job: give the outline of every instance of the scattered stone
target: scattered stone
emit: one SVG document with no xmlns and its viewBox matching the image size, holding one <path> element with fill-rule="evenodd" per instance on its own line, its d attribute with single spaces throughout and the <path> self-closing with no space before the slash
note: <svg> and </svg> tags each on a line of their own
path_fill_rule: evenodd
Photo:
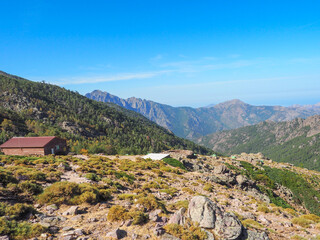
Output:
<svg viewBox="0 0 320 240">
<path fill-rule="evenodd" d="M 80 210 L 79 212 L 79 207 L 77 206 L 71 206 L 68 210 L 62 213 L 63 216 L 71 215 L 75 215 L 79 214 Z"/>
<path fill-rule="evenodd" d="M 5 235 L 7 236 L 0 236 L 0 240 L 9 240 L 9 236 Z"/>
<path fill-rule="evenodd" d="M 206 197 L 202 196 L 196 196 L 191 199 L 191 200 L 188 207 L 188 215 L 191 219 L 194 222 L 198 222 L 200 227 L 207 228 L 215 228 L 216 216 L 216 214 L 221 215 L 221 211 L 219 207 L 216 204 Z"/>
<path fill-rule="evenodd" d="M 96 218 L 90 218 L 86 221 L 89 223 L 98 222 L 98 219 Z"/>
<path fill-rule="evenodd" d="M 51 215 L 54 211 L 58 210 L 58 208 L 56 204 L 54 204 L 47 206 L 46 209 Z"/>
<path fill-rule="evenodd" d="M 131 240 L 136 240 L 138 237 L 139 236 L 135 233 L 133 233 L 131 237 L 133 239 Z"/>
<path fill-rule="evenodd" d="M 264 232 L 258 232 L 250 230 L 246 230 L 243 235 L 244 235 L 242 239 L 247 240 L 269 240 L 269 239 L 268 235 Z"/>
<path fill-rule="evenodd" d="M 256 220 L 256 216 L 252 213 L 250 212 L 246 212 L 242 214 L 243 218 L 246 219 L 251 219 Z"/>
<path fill-rule="evenodd" d="M 225 213 L 222 218 L 218 217 L 216 223 L 216 230 L 220 237 L 221 237 L 226 240 L 235 240 L 239 238 L 242 232 L 243 227 L 239 219 L 232 213 Z"/>
<path fill-rule="evenodd" d="M 162 211 L 159 209 L 157 209 L 149 213 L 149 219 L 152 221 L 157 222 L 160 217 L 159 216 L 159 215 Z"/>
<path fill-rule="evenodd" d="M 83 218 L 83 216 L 79 215 L 75 216 L 70 219 L 73 221 L 81 221 Z"/>
<path fill-rule="evenodd" d="M 124 230 L 122 230 L 118 228 L 117 229 L 111 232 L 107 233 L 106 237 L 110 237 L 118 239 L 121 239 L 127 236 L 127 232 Z"/>
<path fill-rule="evenodd" d="M 214 168 L 214 174 L 224 174 L 228 171 L 227 167 L 223 164 L 224 165 L 218 165 L 218 166 Z"/>
<path fill-rule="evenodd" d="M 176 211 L 170 219 L 168 223 L 171 224 L 175 224 L 184 225 L 186 221 L 184 220 L 186 220 L 184 214 L 186 211 L 187 210 L 184 207 L 180 208 L 177 212 Z"/>
<path fill-rule="evenodd" d="M 59 232 L 59 227 L 55 226 L 50 226 L 49 229 L 48 229 L 51 234 L 55 234 L 55 233 Z"/>
<path fill-rule="evenodd" d="M 151 236 L 148 234 L 144 236 L 144 239 L 149 239 Z"/>
<path fill-rule="evenodd" d="M 271 223 L 272 222 L 264 217 L 265 216 L 260 215 L 258 218 L 258 222 L 259 220 L 262 224 L 263 222 L 263 225 L 269 226 Z"/>
<path fill-rule="evenodd" d="M 61 229 L 64 231 L 70 231 L 74 229 L 73 227 L 67 226 Z"/>
<path fill-rule="evenodd" d="M 180 240 L 180 239 L 169 234 L 166 233 L 162 235 L 160 239 L 163 240 Z"/>
</svg>

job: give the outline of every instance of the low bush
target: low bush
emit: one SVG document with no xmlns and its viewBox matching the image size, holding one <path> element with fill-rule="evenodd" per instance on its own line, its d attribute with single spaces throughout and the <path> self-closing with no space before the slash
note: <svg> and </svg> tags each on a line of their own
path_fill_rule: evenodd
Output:
<svg viewBox="0 0 320 240">
<path fill-rule="evenodd" d="M 194 195 L 195 193 L 193 190 L 187 187 L 183 187 L 185 188 L 182 188 L 182 191 L 189 193 L 190 195 Z"/>
<path fill-rule="evenodd" d="M 4 217 L 0 217 L 0 236 L 5 235 L 7 235 L 11 238 L 9 239 L 18 240 L 28 239 L 39 236 L 47 230 L 46 228 L 39 224 L 33 224 L 26 222 L 17 222 L 14 220 L 9 220 Z"/>
<path fill-rule="evenodd" d="M 107 217 L 108 221 L 123 221 L 127 219 L 127 212 L 128 212 L 125 207 L 117 205 L 113 205 L 109 210 Z"/>
<path fill-rule="evenodd" d="M 147 214 L 146 214 L 141 211 L 131 211 L 127 213 L 128 217 L 129 218 L 133 220 L 132 224 L 135 225 L 141 225 L 147 222 L 148 222 L 149 218 Z"/>
<path fill-rule="evenodd" d="M 133 221 L 132 224 L 135 225 L 141 225 L 145 223 L 149 220 L 147 215 L 141 211 L 134 210 L 130 211 L 129 211 L 124 207 L 119 205 L 115 205 L 111 207 L 108 213 L 107 218 L 110 221 L 124 221 L 130 219 L 134 220 Z"/>
<path fill-rule="evenodd" d="M 19 203 L 12 205 L 11 205 L 7 203 L 0 202 L 0 217 L 3 216 L 7 216 L 11 218 L 9 219 L 21 220 L 27 217 L 29 213 L 34 213 L 36 212 L 34 208 L 30 205 Z"/>
<path fill-rule="evenodd" d="M 148 194 L 147 196 L 139 198 L 137 201 L 137 204 L 141 204 L 144 207 L 149 211 L 156 209 L 160 209 L 164 211 L 162 212 L 167 212 L 167 211 L 164 204 L 160 201 L 153 195 L 152 194 Z"/>
<path fill-rule="evenodd" d="M 269 213 L 270 211 L 270 210 L 267 206 L 263 205 L 259 205 L 257 209 L 257 211 L 265 213 Z"/>
<path fill-rule="evenodd" d="M 96 181 L 100 181 L 100 177 L 98 177 L 98 175 L 94 173 L 88 173 L 84 176 L 89 180 Z"/>
<path fill-rule="evenodd" d="M 175 159 L 171 158 L 164 158 L 163 161 L 169 165 L 175 167 L 177 167 L 184 170 L 187 170 L 185 166 L 179 161 Z"/>
<path fill-rule="evenodd" d="M 205 185 L 203 189 L 204 190 L 209 192 L 213 192 L 213 185 L 208 183 L 206 184 Z"/>
<path fill-rule="evenodd" d="M 307 228 L 311 225 L 309 224 L 311 224 L 315 223 L 311 220 L 301 217 L 295 217 L 297 218 L 293 218 L 292 221 L 293 224 L 296 224 L 302 227 Z"/>
<path fill-rule="evenodd" d="M 178 210 L 183 207 L 186 209 L 188 209 L 189 201 L 187 200 L 182 200 L 180 201 L 179 201 L 169 205 L 168 208 L 171 210 Z"/>
<path fill-rule="evenodd" d="M 46 203 L 47 204 L 58 204 L 56 205 L 65 204 L 75 204 L 88 203 L 92 204 L 97 202 L 102 201 L 108 200 L 111 196 L 109 192 L 104 189 L 99 189 L 91 185 L 86 183 L 78 184 L 70 182 L 57 182 L 48 187 L 44 191 L 39 197 L 38 201 L 42 204 Z"/>
<path fill-rule="evenodd" d="M 166 231 L 166 232 L 182 240 L 191 240 L 189 239 L 196 240 L 203 240 L 207 239 L 207 233 L 205 232 L 198 226 L 193 225 L 189 226 L 183 226 L 176 224 L 168 224 L 164 227 Z"/>
<path fill-rule="evenodd" d="M 262 229 L 265 227 L 261 224 L 252 219 L 246 219 L 242 221 L 242 223 L 245 228 L 249 228 Z"/>
<path fill-rule="evenodd" d="M 41 185 L 36 183 L 37 182 L 31 181 L 24 181 L 22 182 L 21 182 L 17 185 L 18 187 L 21 191 L 26 193 L 30 195 L 35 195 L 39 194 L 43 192 L 43 189 Z"/>
<path fill-rule="evenodd" d="M 6 184 L 13 183 L 17 183 L 18 181 L 15 177 L 11 176 L 14 174 L 12 172 L 7 170 L 2 167 L 0 167 L 0 183 L 5 187 L 8 185 Z"/>
</svg>

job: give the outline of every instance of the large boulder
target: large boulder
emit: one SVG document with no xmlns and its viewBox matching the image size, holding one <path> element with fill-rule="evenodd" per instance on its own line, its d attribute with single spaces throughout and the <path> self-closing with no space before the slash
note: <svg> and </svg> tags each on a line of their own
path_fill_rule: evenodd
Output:
<svg viewBox="0 0 320 240">
<path fill-rule="evenodd" d="M 232 213 L 224 213 L 222 217 L 219 216 L 217 219 L 216 223 L 216 227 L 215 229 L 216 231 L 222 239 L 229 240 L 235 240 L 239 238 L 241 236 L 243 227 L 239 219 Z"/>
<path fill-rule="evenodd" d="M 221 215 L 221 211 L 219 207 L 216 204 L 206 197 L 202 196 L 196 196 L 191 199 L 191 200 L 188 207 L 188 217 L 190 217 L 193 222 L 198 222 L 200 227 L 212 229 L 213 228 L 215 228 L 216 216 L 217 215 Z"/>
</svg>

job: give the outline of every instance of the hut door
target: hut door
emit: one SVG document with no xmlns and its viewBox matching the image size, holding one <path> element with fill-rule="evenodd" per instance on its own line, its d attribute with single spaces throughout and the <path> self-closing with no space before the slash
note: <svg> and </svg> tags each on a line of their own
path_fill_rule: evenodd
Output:
<svg viewBox="0 0 320 240">
<path fill-rule="evenodd" d="M 51 154 L 54 154 L 54 148 L 51 149 Z"/>
</svg>

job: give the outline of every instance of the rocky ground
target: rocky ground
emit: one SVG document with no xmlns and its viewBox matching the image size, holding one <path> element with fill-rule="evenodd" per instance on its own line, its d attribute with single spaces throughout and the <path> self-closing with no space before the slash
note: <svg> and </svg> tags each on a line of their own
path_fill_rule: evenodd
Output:
<svg viewBox="0 0 320 240">
<path fill-rule="evenodd" d="M 42 239 L 108 239 L 112 238 L 123 239 L 251 239 L 320 239 L 320 221 L 316 215 L 312 215 L 306 207 L 294 201 L 292 192 L 283 186 L 277 186 L 273 192 L 292 207 L 286 208 L 275 205 L 268 196 L 257 188 L 257 182 L 248 176 L 237 172 L 237 168 L 241 169 L 241 161 L 245 161 L 260 169 L 262 165 L 282 169 L 289 169 L 298 173 L 319 179 L 320 173 L 300 168 L 296 168 L 289 164 L 279 164 L 267 159 L 258 154 L 241 154 L 236 158 L 199 156 L 195 159 L 179 157 L 180 167 L 174 167 L 175 163 L 170 165 L 162 161 L 154 162 L 142 159 L 138 156 L 120 157 L 92 156 L 84 156 L 64 157 L 63 162 L 58 164 L 59 157 L 52 161 L 52 167 L 60 170 L 59 180 L 43 184 L 44 193 L 36 196 L 30 201 L 37 212 L 28 217 L 27 221 L 44 226 L 47 230 L 35 238 Z M 98 201 L 92 199 L 75 203 L 67 200 L 56 202 L 56 195 L 50 195 L 51 199 L 42 200 L 48 186 L 57 184 L 61 181 L 96 186 L 104 186 L 110 193 L 108 200 Z M 2 160 L 4 168 L 12 169 L 15 163 Z M 4 235 L 0 239 L 20 239 L 16 236 Z M 299 223 L 298 218 L 309 220 L 306 224 Z M 42 165 L 34 163 L 33 167 L 39 169 Z"/>
</svg>

